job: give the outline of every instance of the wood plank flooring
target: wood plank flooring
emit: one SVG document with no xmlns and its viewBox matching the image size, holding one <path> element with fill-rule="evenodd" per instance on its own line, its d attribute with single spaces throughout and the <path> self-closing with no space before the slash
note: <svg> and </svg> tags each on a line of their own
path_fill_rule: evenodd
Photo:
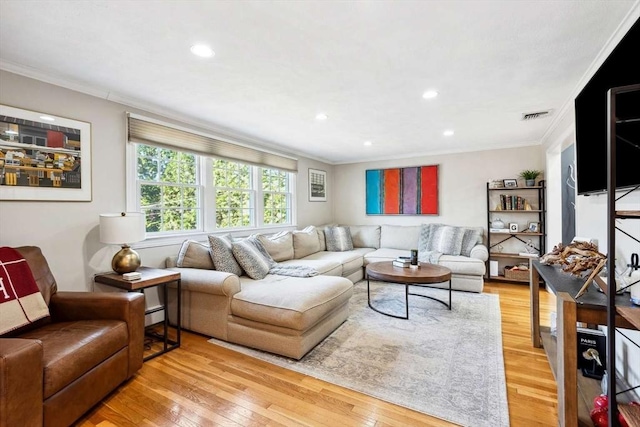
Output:
<svg viewBox="0 0 640 427">
<path fill-rule="evenodd" d="M 140 426 L 370 426 L 451 426 L 447 422 L 239 354 L 230 350 L 207 343 L 207 338 L 196 334 L 184 333 L 181 348 L 146 362 L 135 377 L 120 387 L 89 412 L 76 424 L 83 427 Z M 557 426 L 556 386 L 543 350 L 531 347 L 529 312 L 529 290 L 524 284 L 486 283 L 484 292 L 500 295 L 505 366 L 511 426 Z M 555 305 L 553 296 L 541 289 L 540 301 L 542 323 L 548 325 L 549 313 Z"/>
</svg>

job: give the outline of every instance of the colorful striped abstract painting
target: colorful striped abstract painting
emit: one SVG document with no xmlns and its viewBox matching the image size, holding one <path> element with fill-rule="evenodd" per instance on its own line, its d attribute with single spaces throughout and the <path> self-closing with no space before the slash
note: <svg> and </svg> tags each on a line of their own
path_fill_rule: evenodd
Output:
<svg viewBox="0 0 640 427">
<path fill-rule="evenodd" d="M 429 166 L 366 170 L 366 215 L 438 215 L 438 164 Z"/>
</svg>

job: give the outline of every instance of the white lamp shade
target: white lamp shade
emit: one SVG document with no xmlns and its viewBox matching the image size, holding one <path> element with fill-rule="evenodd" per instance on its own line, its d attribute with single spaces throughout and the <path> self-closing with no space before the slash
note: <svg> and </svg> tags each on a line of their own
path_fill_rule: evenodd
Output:
<svg viewBox="0 0 640 427">
<path fill-rule="evenodd" d="M 141 241 L 145 239 L 145 217 L 143 213 L 135 212 L 127 212 L 125 213 L 114 213 L 100 214 L 100 242 L 108 244 L 118 244 L 120 245 L 133 243 Z"/>
</svg>

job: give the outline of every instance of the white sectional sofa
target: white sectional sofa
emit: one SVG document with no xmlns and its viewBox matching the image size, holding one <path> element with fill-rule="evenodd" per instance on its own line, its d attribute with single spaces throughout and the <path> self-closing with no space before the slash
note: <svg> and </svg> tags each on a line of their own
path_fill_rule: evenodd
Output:
<svg viewBox="0 0 640 427">
<path fill-rule="evenodd" d="M 226 272 L 216 271 L 207 246 L 196 242 L 185 242 L 178 257 L 167 258 L 166 266 L 182 273 L 182 327 L 187 329 L 223 340 L 299 359 L 303 356 L 348 318 L 348 302 L 353 293 L 353 283 L 363 279 L 366 265 L 371 262 L 392 260 L 401 255 L 408 256 L 411 249 L 418 248 L 421 226 L 383 226 L 350 226 L 352 249 L 341 251 L 328 251 L 323 228 L 307 227 L 306 229 L 259 237 L 265 249 L 279 265 L 312 267 L 318 274 L 311 277 L 294 277 L 270 274 L 259 280 Z M 441 255 L 438 263 L 452 269 L 452 286 L 454 290 L 482 292 L 487 252 L 480 239 L 468 256 Z M 174 316 L 177 298 L 175 285 L 170 291 L 168 304 L 170 316 Z"/>
</svg>

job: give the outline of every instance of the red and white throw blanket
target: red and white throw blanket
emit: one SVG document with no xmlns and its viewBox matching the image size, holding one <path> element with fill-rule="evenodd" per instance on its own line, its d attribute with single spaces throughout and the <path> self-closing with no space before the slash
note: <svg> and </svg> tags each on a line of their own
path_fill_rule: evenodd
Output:
<svg viewBox="0 0 640 427">
<path fill-rule="evenodd" d="M 0 247 L 0 334 L 25 326 L 49 315 L 49 311 L 43 297 L 38 288 L 29 266 L 26 261 L 19 252 L 12 248 L 6 247 Z"/>
</svg>

